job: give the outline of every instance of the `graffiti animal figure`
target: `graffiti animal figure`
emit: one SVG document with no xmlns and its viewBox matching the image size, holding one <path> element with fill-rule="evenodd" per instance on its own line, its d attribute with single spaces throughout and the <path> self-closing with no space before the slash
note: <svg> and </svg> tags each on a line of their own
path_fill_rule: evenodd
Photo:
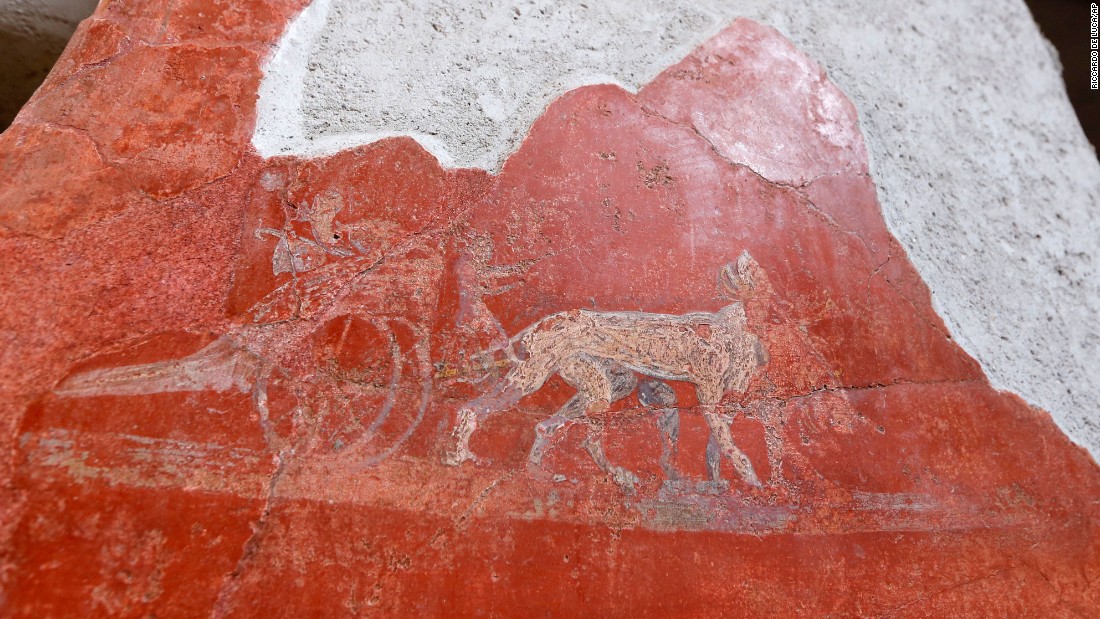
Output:
<svg viewBox="0 0 1100 619">
<path fill-rule="evenodd" d="M 676 465 L 680 426 L 680 415 L 675 392 L 667 382 L 655 379 L 639 382 L 637 386 L 638 401 L 644 407 L 656 413 L 656 425 L 661 441 L 660 466 L 667 479 L 674 482 L 681 480 L 682 476 Z M 589 430 L 582 444 L 598 467 L 628 493 L 632 493 L 639 479 L 629 470 L 612 464 L 602 449 L 604 425 L 600 420 L 585 419 Z M 768 450 L 773 482 L 781 479 L 780 469 L 783 459 L 782 441 L 777 435 L 777 421 L 768 419 L 766 423 L 766 433 L 769 437 Z M 720 468 L 722 455 L 720 447 L 712 434 L 706 446 L 706 463 L 709 481 L 721 482 Z M 540 450 L 549 445 L 544 441 L 537 443 Z"/>
<path fill-rule="evenodd" d="M 298 391 L 312 389 L 317 397 L 300 396 L 299 413 L 307 403 L 314 412 L 332 409 L 366 388 L 351 381 L 344 381 L 325 373 L 311 356 L 313 337 L 323 325 L 332 321 L 343 321 L 346 328 L 354 318 L 370 325 L 388 341 L 391 372 L 386 397 L 371 420 L 367 410 L 348 432 L 358 437 L 352 447 L 364 449 L 381 434 L 380 430 L 402 396 L 403 367 L 410 366 L 419 382 L 415 418 L 385 448 L 362 457 L 362 466 L 372 466 L 393 454 L 423 420 L 430 396 L 431 380 L 429 333 L 405 314 L 427 314 L 420 307 L 408 312 L 388 311 L 388 299 L 394 295 L 414 300 L 424 281 L 440 271 L 441 259 L 437 256 L 421 257 L 418 244 L 405 240 L 384 253 L 385 263 L 373 256 L 350 256 L 312 269 L 271 292 L 249 310 L 255 322 L 236 326 L 202 349 L 186 357 L 152 363 L 103 368 L 75 374 L 60 383 L 54 392 L 60 397 L 124 396 L 209 390 L 251 392 L 267 443 L 279 451 L 289 448 L 286 438 L 276 434 L 268 408 L 267 387 L 270 379 L 282 376 Z M 414 334 L 416 342 L 402 350 L 394 328 Z M 277 274 L 280 265 L 278 249 L 273 263 Z M 297 437 L 320 440 L 320 436 Z"/>
<path fill-rule="evenodd" d="M 746 315 L 740 302 L 733 302 L 715 313 L 700 312 L 677 315 L 634 312 L 606 312 L 575 310 L 557 313 L 541 319 L 512 338 L 518 362 L 493 389 L 459 409 L 452 437 L 454 442 L 443 460 L 454 466 L 475 458 L 469 447 L 470 436 L 487 416 L 505 410 L 541 388 L 547 379 L 556 374 L 577 390 L 577 394 L 551 417 L 539 424 L 528 463 L 538 466 L 547 443 L 568 421 L 606 409 L 614 402 L 629 395 L 636 386 L 636 374 L 664 380 L 693 383 L 702 412 L 722 456 L 729 458 L 742 480 L 753 486 L 761 485 L 750 461 L 734 443 L 730 430 L 730 420 L 720 413 L 718 405 L 724 394 L 745 391 L 753 374 L 767 363 L 767 355 L 759 339 L 746 329 Z"/>
<path fill-rule="evenodd" d="M 639 404 L 657 411 L 656 425 L 660 434 L 662 451 L 660 459 L 661 468 L 669 480 L 679 480 L 681 476 L 675 465 L 679 433 L 679 410 L 676 406 L 675 392 L 666 382 L 658 380 L 640 382 L 637 386 Z M 611 463 L 603 450 L 602 443 L 604 424 L 599 420 L 586 418 L 588 433 L 582 444 L 597 466 L 608 475 L 628 494 L 632 493 L 639 480 L 631 471 Z M 622 377 L 623 386 L 633 385 L 636 380 L 634 373 L 624 368 L 614 368 L 614 375 Z M 535 464 L 541 461 L 542 450 L 548 445 L 544 436 L 539 435 L 531 454 L 538 454 Z M 712 437 L 708 450 L 708 465 L 710 460 L 714 442 Z M 712 471 L 712 478 L 718 479 L 718 473 L 716 469 Z"/>
</svg>

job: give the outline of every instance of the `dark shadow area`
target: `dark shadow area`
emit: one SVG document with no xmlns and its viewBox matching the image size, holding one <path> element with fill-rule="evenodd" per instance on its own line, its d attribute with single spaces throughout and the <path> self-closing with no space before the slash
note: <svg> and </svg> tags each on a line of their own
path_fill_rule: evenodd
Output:
<svg viewBox="0 0 1100 619">
<path fill-rule="evenodd" d="M 1090 0 L 1025 0 L 1044 36 L 1056 47 L 1063 66 L 1063 76 L 1069 97 L 1086 135 L 1095 148 L 1100 142 L 1100 91 L 1090 89 Z"/>
<path fill-rule="evenodd" d="M 8 127 L 22 107 L 44 80 L 67 44 L 80 21 L 91 15 L 97 4 L 97 0 L 0 0 L 0 132 Z"/>
<path fill-rule="evenodd" d="M 30 37 L 19 33 L 0 31 L 0 75 L 0 130 L 6 129 L 11 123 L 20 109 L 44 80 L 68 42 L 68 38 L 48 38 L 41 36 Z"/>
</svg>

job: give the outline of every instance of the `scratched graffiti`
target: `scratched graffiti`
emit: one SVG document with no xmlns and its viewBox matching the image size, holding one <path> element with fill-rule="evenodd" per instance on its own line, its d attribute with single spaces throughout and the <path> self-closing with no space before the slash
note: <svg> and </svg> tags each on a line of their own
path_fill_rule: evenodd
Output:
<svg viewBox="0 0 1100 619">
<path fill-rule="evenodd" d="M 69 398 L 111 395 L 128 396 L 187 391 L 238 391 L 251 394 L 268 446 L 277 451 L 311 449 L 341 451 L 364 466 L 375 465 L 399 450 L 423 420 L 432 394 L 430 335 L 420 319 L 428 286 L 442 269 L 442 257 L 419 250 L 420 244 L 400 241 L 380 251 L 387 221 L 360 221 L 350 225 L 333 221 L 343 204 L 338 194 L 320 196 L 302 212 L 310 232 L 300 235 L 290 223 L 282 229 L 258 228 L 256 236 L 277 239 L 270 261 L 273 274 L 290 273 L 294 277 L 262 298 L 248 310 L 249 324 L 237 325 L 200 350 L 182 358 L 150 363 L 96 369 L 72 375 L 59 384 L 54 394 Z M 269 385 L 280 380 L 294 394 L 297 404 L 280 423 L 269 406 Z M 353 338 L 374 355 L 342 363 Z M 399 309 L 388 300 L 400 296 L 405 304 Z"/>
<path fill-rule="evenodd" d="M 528 458 L 529 468 L 538 472 L 545 450 L 562 428 L 592 412 L 600 412 L 632 393 L 638 385 L 637 374 L 658 380 L 642 384 L 640 401 L 662 407 L 661 425 L 666 473 L 675 435 L 674 394 L 661 381 L 682 381 L 694 384 L 702 414 L 711 432 L 707 466 L 713 481 L 720 479 L 719 457 L 727 457 L 743 480 L 754 487 L 761 485 L 750 459 L 736 446 L 730 431 L 731 417 L 719 411 L 718 404 L 726 393 L 745 392 L 752 375 L 767 364 L 767 354 L 759 338 L 749 330 L 743 305 L 735 301 L 718 311 L 672 315 L 635 312 L 606 312 L 579 310 L 557 313 L 543 318 L 511 338 L 513 368 L 491 390 L 459 409 L 453 433 L 454 444 L 443 460 L 452 466 L 476 458 L 469 446 L 470 436 L 487 416 L 506 410 L 542 387 L 555 373 L 578 392 L 556 412 L 536 426 L 536 437 Z M 610 464 L 600 444 L 601 425 L 592 423 L 584 445 L 596 464 L 630 492 L 638 480 L 630 471 Z M 739 274 L 748 273 L 753 260 L 747 253 L 720 273 L 730 289 L 738 289 Z"/>
<path fill-rule="evenodd" d="M 293 227 L 256 229 L 256 236 L 276 239 L 270 260 L 273 274 L 291 273 L 294 277 L 255 303 L 248 311 L 252 323 L 235 326 L 199 351 L 178 359 L 90 370 L 68 377 L 54 391 L 59 397 L 132 396 L 181 391 L 238 391 L 251 394 L 268 445 L 279 450 L 325 443 L 324 418 L 352 420 L 327 438 L 335 450 L 346 449 L 368 467 L 394 454 L 419 426 L 430 403 L 433 384 L 430 334 L 411 311 L 394 314 L 385 300 L 397 296 L 415 300 L 443 268 L 442 257 L 407 242 L 395 244 L 380 256 L 371 240 L 384 223 L 364 221 L 348 224 L 335 221 L 344 204 L 338 193 L 318 196 L 300 215 L 308 225 L 308 235 Z M 459 289 L 459 305 L 454 322 L 456 330 L 482 334 L 487 345 L 467 362 L 483 370 L 477 384 L 488 376 L 493 355 L 501 352 L 511 369 L 479 397 L 460 408 L 444 463 L 454 465 L 476 458 L 469 448 L 470 437 L 484 417 L 505 410 L 539 389 L 555 373 L 577 391 L 558 411 L 538 424 L 528 460 L 530 473 L 543 476 L 542 457 L 564 427 L 581 419 L 589 424 L 583 446 L 599 469 L 611 476 L 625 491 L 632 492 L 638 480 L 633 472 L 611 463 L 602 446 L 603 424 L 587 415 L 604 410 L 637 390 L 642 406 L 660 409 L 661 465 L 671 481 L 680 478 L 673 465 L 679 430 L 679 414 L 669 380 L 693 384 L 710 433 L 706 457 L 710 480 L 720 481 L 720 460 L 726 457 L 746 484 L 760 486 L 753 464 L 732 440 L 730 407 L 719 410 L 719 401 L 730 392 L 744 392 L 751 376 L 767 364 L 767 354 L 759 338 L 749 330 L 743 305 L 736 299 L 718 311 L 670 315 L 635 312 L 566 311 L 545 317 L 510 339 L 483 299 L 511 289 L 534 262 L 494 266 L 490 237 L 472 234 L 452 267 Z M 374 347 L 384 351 L 371 368 L 376 381 L 330 370 L 352 328 L 374 333 Z M 299 428 L 280 433 L 269 405 L 268 386 L 275 377 L 290 383 L 299 403 L 289 416 Z M 750 272 L 760 269 L 747 253 L 720 270 L 719 281 L 728 292 L 752 284 Z M 367 452 L 396 408 L 416 410 L 402 428 Z M 328 335 L 327 358 L 317 359 L 318 337 Z M 374 412 L 349 411 L 374 401 Z M 411 378 L 419 390 L 402 385 Z"/>
<path fill-rule="evenodd" d="M 492 236 L 461 225 L 420 235 L 401 234 L 390 220 L 346 216 L 345 198 L 331 190 L 295 207 L 281 227 L 257 225 L 250 234 L 266 245 L 271 274 L 290 278 L 243 309 L 244 322 L 233 325 L 195 353 L 156 362 L 95 368 L 68 376 L 53 392 L 62 398 L 210 391 L 249 393 L 267 445 L 278 454 L 294 455 L 301 478 L 333 466 L 352 475 L 406 452 L 407 442 L 432 419 L 437 419 L 435 459 L 453 467 L 477 458 L 469 445 L 471 437 L 487 418 L 509 411 L 526 411 L 522 401 L 540 391 L 553 375 L 574 391 L 536 423 L 525 461 L 527 478 L 560 484 L 566 477 L 545 462 L 577 423 L 585 430 L 579 446 L 594 465 L 588 475 L 602 474 L 658 521 L 670 509 L 682 511 L 700 496 L 727 493 L 739 488 L 784 488 L 783 466 L 800 466 L 800 477 L 810 479 L 817 474 L 798 452 L 787 447 L 783 430 L 790 412 L 752 398 L 742 406 L 753 378 L 767 375 L 769 356 L 758 328 L 746 315 L 747 301 L 775 296 L 767 274 L 747 252 L 717 270 L 716 291 L 726 304 L 715 311 L 675 314 L 580 309 L 550 313 L 511 337 L 488 302 L 521 286 L 542 256 L 498 263 Z M 652 419 L 660 449 L 659 468 L 665 479 L 658 497 L 649 497 L 652 476 L 622 462 L 603 446 L 609 431 L 639 433 L 639 428 L 604 415 L 634 393 L 640 406 L 626 412 Z M 699 413 L 706 427 L 705 478 L 702 482 L 678 470 L 682 414 Z M 737 417 L 756 419 L 764 428 L 769 475 L 763 480 L 730 429 Z M 674 387 L 679 382 L 694 389 L 698 406 L 681 407 Z M 454 285 L 454 306 L 441 309 L 438 292 L 447 276 Z M 291 394 L 292 405 L 273 403 L 273 384 Z M 723 461 L 731 465 L 739 484 L 722 479 Z M 837 395 L 834 409 L 851 408 Z M 454 411 L 453 424 L 442 421 Z"/>
<path fill-rule="evenodd" d="M 60 401 L 76 398 L 207 391 L 248 394 L 268 448 L 294 473 L 276 476 L 279 496 L 386 504 L 415 504 L 447 514 L 448 484 L 460 479 L 485 485 L 466 512 L 474 513 L 491 492 L 495 507 L 515 517 L 588 522 L 583 501 L 598 501 L 606 520 L 668 530 L 791 531 L 815 522 L 798 503 L 808 493 L 827 487 L 836 507 L 867 515 L 860 525 L 878 529 L 900 522 L 918 528 L 970 522 L 971 505 L 946 506 L 926 496 L 895 509 L 892 496 L 865 507 L 820 473 L 802 451 L 820 437 L 852 431 L 853 410 L 845 391 L 823 388 L 794 405 L 768 395 L 773 373 L 788 370 L 793 359 L 826 386 L 840 382 L 829 374 L 781 306 L 767 305 L 778 295 L 767 273 L 747 252 L 717 270 L 718 310 L 682 313 L 580 309 L 551 312 L 511 336 L 494 309 L 494 298 L 526 285 L 545 255 L 498 262 L 492 236 L 464 224 L 417 235 L 402 234 L 388 221 L 359 218 L 341 222 L 344 198 L 330 191 L 296 208 L 296 219 L 279 228 L 260 224 L 247 233 L 265 246 L 266 270 L 287 280 L 241 307 L 241 318 L 195 352 L 155 362 L 115 365 L 80 371 L 59 382 L 53 393 Z M 51 430 L 27 443 L 43 466 L 67 470 L 76 479 L 97 478 L 143 484 L 194 485 L 234 492 L 264 487 L 264 453 L 196 443 L 182 447 L 150 437 Z M 489 419 L 511 415 L 532 415 L 533 433 L 496 440 Z M 484 446 L 519 466 L 494 464 L 476 456 L 470 442 L 476 435 Z M 370 468 L 369 480 L 408 479 L 408 484 L 374 483 L 360 489 L 335 479 L 356 479 Z M 761 427 L 765 458 L 748 454 L 760 444 L 739 444 L 752 426 Z M 445 280 L 454 285 L 453 302 L 445 307 L 440 300 Z M 560 396 L 546 385 L 554 376 L 571 391 Z M 652 465 L 635 447 L 653 440 Z M 699 450 L 697 467 L 682 443 Z M 586 494 L 603 483 L 618 491 Z M 722 479 L 723 464 L 732 466 L 733 479 Z M 691 390 L 697 402 L 679 402 Z M 471 460 L 486 466 L 459 466 Z"/>
</svg>

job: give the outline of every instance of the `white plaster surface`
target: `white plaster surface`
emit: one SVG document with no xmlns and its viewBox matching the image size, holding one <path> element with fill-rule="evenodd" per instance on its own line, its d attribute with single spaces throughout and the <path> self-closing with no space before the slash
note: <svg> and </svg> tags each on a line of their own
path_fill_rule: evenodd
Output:
<svg viewBox="0 0 1100 619">
<path fill-rule="evenodd" d="M 414 136 L 445 164 L 497 170 L 547 104 L 568 89 L 587 83 L 614 82 L 634 91 L 739 15 L 776 27 L 816 60 L 857 106 L 887 222 L 932 290 L 935 306 L 960 344 L 982 364 L 994 386 L 1014 392 L 1049 412 L 1073 440 L 1100 455 L 1100 164 L 1082 132 L 1066 96 L 1055 51 L 1040 35 L 1022 0 L 825 0 L 807 4 L 770 0 L 519 0 L 512 2 L 317 0 L 298 18 L 270 62 L 262 88 L 254 145 L 263 154 L 315 155 L 397 134 Z"/>
</svg>

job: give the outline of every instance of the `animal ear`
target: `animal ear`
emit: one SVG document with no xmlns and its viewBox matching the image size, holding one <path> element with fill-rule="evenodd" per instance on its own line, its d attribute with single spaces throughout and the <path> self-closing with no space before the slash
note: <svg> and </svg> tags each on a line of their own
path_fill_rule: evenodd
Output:
<svg viewBox="0 0 1100 619">
<path fill-rule="evenodd" d="M 758 265 L 747 251 L 743 251 L 736 261 L 728 263 L 720 269 L 718 277 L 718 286 L 720 291 L 729 298 L 735 298 L 741 293 L 755 288 L 755 270 Z"/>
<path fill-rule="evenodd" d="M 719 292 L 722 296 L 728 299 L 736 298 L 740 290 L 737 279 L 737 272 L 735 263 L 730 262 L 723 266 L 719 271 L 717 281 Z"/>
<path fill-rule="evenodd" d="M 737 261 L 736 266 L 736 276 L 740 287 L 750 289 L 755 288 L 755 271 L 758 266 L 747 250 L 742 252 Z"/>
</svg>

